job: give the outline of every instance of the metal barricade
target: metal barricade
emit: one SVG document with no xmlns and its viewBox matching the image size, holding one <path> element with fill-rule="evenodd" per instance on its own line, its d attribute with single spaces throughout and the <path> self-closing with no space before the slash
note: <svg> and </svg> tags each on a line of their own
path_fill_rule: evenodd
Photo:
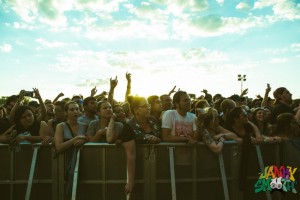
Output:
<svg viewBox="0 0 300 200">
<path fill-rule="evenodd" d="M 51 200 L 53 191 L 52 187 L 53 183 L 52 176 L 52 169 L 51 148 L 48 146 L 46 147 L 39 144 L 21 144 L 21 151 L 17 152 L 11 151 L 9 150 L 8 145 L 0 144 L 0 156 L 1 160 L 0 164 L 1 168 L 0 173 L 0 189 L 1 199 L 13 200 L 36 199 Z"/>
<path fill-rule="evenodd" d="M 251 165 L 247 174 L 248 192 L 239 190 L 240 146 L 233 141 L 226 141 L 222 153 L 218 155 L 213 153 L 202 143 L 192 146 L 175 143 L 163 143 L 155 145 L 138 145 L 137 150 L 135 184 L 134 191 L 134 199 L 145 200 L 163 200 L 168 199 L 177 200 L 186 199 L 193 200 L 204 199 L 217 200 L 221 199 L 228 200 L 266 199 L 266 193 L 254 194 L 253 187 L 263 166 L 280 165 L 280 150 L 279 145 L 264 145 L 259 148 L 252 148 L 248 158 Z M 39 144 L 29 145 L 21 145 L 22 150 L 18 152 L 9 151 L 8 145 L 0 144 L 1 169 L 0 174 L 0 189 L 1 199 L 14 200 L 22 199 L 41 200 L 63 200 L 65 191 L 65 154 L 60 154 L 56 159 L 52 159 L 51 147 L 44 147 Z M 86 199 L 90 200 L 99 199 L 116 199 L 120 200 L 125 199 L 124 188 L 127 179 L 126 166 L 126 157 L 123 147 L 104 143 L 86 143 L 77 153 L 77 159 L 73 181 L 73 188 L 72 199 Z M 182 151 L 190 151 L 192 162 L 188 165 L 179 165 L 175 154 Z M 286 200 L 280 195 L 272 195 L 272 200 Z"/>
</svg>

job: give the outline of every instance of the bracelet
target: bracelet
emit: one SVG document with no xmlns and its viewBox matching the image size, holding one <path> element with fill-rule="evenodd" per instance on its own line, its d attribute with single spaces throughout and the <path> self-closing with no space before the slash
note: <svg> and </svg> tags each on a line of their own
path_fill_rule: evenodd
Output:
<svg viewBox="0 0 300 200">
<path fill-rule="evenodd" d="M 218 141 L 224 143 L 225 139 L 222 137 L 220 137 Z"/>
</svg>

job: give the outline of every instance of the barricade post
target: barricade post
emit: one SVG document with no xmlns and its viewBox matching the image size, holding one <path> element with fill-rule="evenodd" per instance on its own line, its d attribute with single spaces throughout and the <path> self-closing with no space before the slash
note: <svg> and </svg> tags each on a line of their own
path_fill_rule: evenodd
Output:
<svg viewBox="0 0 300 200">
<path fill-rule="evenodd" d="M 35 171 L 36 162 L 37 158 L 38 148 L 39 148 L 38 146 L 34 146 L 33 154 L 32 159 L 30 170 L 28 181 L 26 192 L 25 200 L 30 200 L 30 196 L 31 192 L 32 184 Z"/>
<path fill-rule="evenodd" d="M 171 183 L 172 199 L 172 200 L 176 200 L 176 190 L 175 175 L 174 159 L 174 147 L 168 147 L 169 151 L 170 168 Z"/>
</svg>

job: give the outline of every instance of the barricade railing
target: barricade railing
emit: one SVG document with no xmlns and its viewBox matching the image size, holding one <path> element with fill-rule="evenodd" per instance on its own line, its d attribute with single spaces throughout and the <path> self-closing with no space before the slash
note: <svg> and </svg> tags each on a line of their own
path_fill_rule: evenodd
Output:
<svg viewBox="0 0 300 200">
<path fill-rule="evenodd" d="M 52 177 L 52 169 L 51 148 L 48 146 L 42 146 L 39 144 L 21 144 L 18 148 L 22 149 L 18 152 L 12 151 L 9 149 L 9 145 L 4 144 L 0 144 L 0 199 L 11 200 L 16 200 L 20 199 L 24 200 L 35 199 L 52 200 L 52 192 L 55 192 L 54 188 L 52 188 L 54 184 Z"/>
<path fill-rule="evenodd" d="M 155 145 L 137 145 L 137 151 L 135 193 L 135 199 L 149 200 L 170 199 L 174 200 L 207 198 L 214 199 L 235 200 L 248 199 L 244 195 L 240 195 L 239 186 L 239 177 L 240 147 L 233 141 L 225 141 L 222 154 L 217 155 L 212 153 L 203 143 L 193 146 L 175 143 L 163 143 Z M 0 190 L 1 198 L 13 200 L 22 199 L 46 199 L 59 200 L 64 199 L 65 187 L 65 154 L 58 155 L 57 159 L 52 159 L 51 147 L 38 144 L 28 145 L 21 145 L 22 150 L 18 152 L 9 151 L 8 145 L 0 144 L 1 169 L 0 174 Z M 127 179 L 126 166 L 126 156 L 122 147 L 103 143 L 87 143 L 78 151 L 73 182 L 72 199 L 111 199 L 125 199 L 124 188 Z M 250 183 L 249 191 L 253 193 L 253 181 L 258 179 L 258 173 L 262 173 L 263 165 L 279 165 L 280 161 L 279 145 L 273 144 L 254 148 L 257 156 L 250 158 L 251 165 L 257 162 L 256 175 L 249 171 L 247 179 Z M 176 164 L 176 151 L 182 149 L 192 151 L 192 165 L 182 166 Z M 272 200 L 282 200 L 281 196 L 272 196 Z"/>
</svg>

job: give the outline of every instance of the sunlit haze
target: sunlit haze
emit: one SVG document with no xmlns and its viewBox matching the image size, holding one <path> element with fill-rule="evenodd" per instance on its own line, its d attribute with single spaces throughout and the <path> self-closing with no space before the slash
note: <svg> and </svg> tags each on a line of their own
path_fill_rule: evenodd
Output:
<svg viewBox="0 0 300 200">
<path fill-rule="evenodd" d="M 0 77 L 1 96 L 17 95 L 21 89 L 30 90 L 36 86 L 44 99 L 52 99 L 62 91 L 68 98 L 78 93 L 88 97 L 92 88 L 96 86 L 99 93 L 109 90 L 109 80 L 117 76 L 119 81 L 115 91 L 115 99 L 123 102 L 126 88 L 126 72 L 132 73 L 132 94 L 144 96 L 167 94 L 175 85 L 181 89 L 200 97 L 202 89 L 207 89 L 210 94 L 222 93 L 225 97 L 241 93 L 241 83 L 237 79 L 238 74 L 246 75 L 246 80 L 243 84 L 243 88 L 249 88 L 248 96 L 252 98 L 259 93 L 262 97 L 268 82 L 273 90 L 282 86 L 287 87 L 295 98 L 300 98 L 299 80 L 300 72 L 300 2 L 296 0 L 262 0 L 256 1 L 210 0 L 158 0 L 140 1 L 118 0 L 47 0 L 43 1 L 23 0 L 1 0 L 0 15 L 0 63 L 2 71 Z"/>
</svg>

